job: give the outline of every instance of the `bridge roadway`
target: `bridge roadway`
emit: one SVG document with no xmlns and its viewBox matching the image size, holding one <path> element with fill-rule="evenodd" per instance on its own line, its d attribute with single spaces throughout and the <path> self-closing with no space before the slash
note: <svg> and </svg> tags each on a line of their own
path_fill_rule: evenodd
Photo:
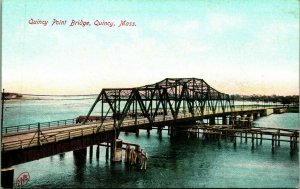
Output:
<svg viewBox="0 0 300 189">
<path fill-rule="evenodd" d="M 49 128 L 40 128 L 40 130 L 32 130 L 15 132 L 3 134 L 1 150 L 2 148 L 2 165 L 9 166 L 30 161 L 55 154 L 78 149 L 103 142 L 110 142 L 115 139 L 114 120 L 105 120 L 102 124 L 99 122 L 89 122 L 85 124 L 74 124 Z M 192 120 L 203 118 L 228 116 L 233 114 L 238 115 L 242 115 L 256 112 L 262 114 L 267 109 L 280 108 L 278 107 L 258 108 L 252 107 L 247 108 L 235 108 L 234 112 L 228 111 L 224 112 L 220 109 L 216 110 L 215 114 L 211 111 L 204 111 L 203 115 L 198 112 L 196 112 L 193 118 L 191 113 L 182 113 L 182 110 L 178 115 L 176 121 L 177 121 Z M 161 115 L 155 117 L 155 125 L 149 123 L 148 119 L 141 117 L 137 119 L 129 118 L 124 119 L 121 126 L 122 130 L 133 128 L 145 128 L 155 126 L 162 126 L 174 124 L 174 120 L 172 115 L 165 116 Z M 69 144 L 67 148 L 61 147 L 62 143 L 65 145 L 71 142 L 73 139 L 78 141 L 72 145 Z M 52 146 L 46 153 L 41 149 L 46 148 L 48 145 Z M 32 153 L 36 153 L 40 155 L 32 155 Z M 27 156 L 24 160 L 23 156 Z"/>
</svg>

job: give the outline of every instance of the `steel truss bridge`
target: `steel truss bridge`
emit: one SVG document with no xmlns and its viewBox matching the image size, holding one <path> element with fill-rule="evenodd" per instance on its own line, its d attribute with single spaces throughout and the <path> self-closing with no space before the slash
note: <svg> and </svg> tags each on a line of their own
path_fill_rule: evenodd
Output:
<svg viewBox="0 0 300 189">
<path fill-rule="evenodd" d="M 123 124 L 123 122 L 127 117 L 131 117 L 137 122 L 138 118 L 142 117 L 146 118 L 147 122 L 151 124 L 155 123 L 157 117 L 163 117 L 163 121 L 167 116 L 176 121 L 179 117 L 179 114 L 188 114 L 192 117 L 204 116 L 205 112 L 218 113 L 232 112 L 234 107 L 234 101 L 230 97 L 230 95 L 220 92 L 209 85 L 202 79 L 192 78 L 167 78 L 159 82 L 153 84 L 140 87 L 130 88 L 107 88 L 102 90 L 89 111 L 83 123 L 87 122 L 92 113 L 96 113 L 103 121 L 109 117 L 113 117 L 115 129 L 120 130 Z"/>
<path fill-rule="evenodd" d="M 140 129 L 144 129 L 151 130 L 154 125 L 159 132 L 164 126 L 168 126 L 171 136 L 175 136 L 177 131 L 188 128 L 192 124 L 205 119 L 209 125 L 214 125 L 216 119 L 222 118 L 222 124 L 230 124 L 234 125 L 233 121 L 239 116 L 258 117 L 261 115 L 268 115 L 276 111 L 282 111 L 287 108 L 283 106 L 253 106 L 239 107 L 234 105 L 234 101 L 228 94 L 222 93 L 213 88 L 202 79 L 192 78 L 167 78 L 159 82 L 141 87 L 129 88 L 102 89 L 86 116 L 80 116 L 75 119 L 64 120 L 6 127 L 2 131 L 2 142 L 1 146 L 2 156 L 1 162 L 4 167 L 8 167 L 14 165 L 73 150 L 83 149 L 89 146 L 98 145 L 104 142 L 111 143 L 111 149 L 114 149 L 115 142 L 121 131 L 136 132 Z M 111 157 L 113 157 L 114 150 L 111 150 Z"/>
</svg>

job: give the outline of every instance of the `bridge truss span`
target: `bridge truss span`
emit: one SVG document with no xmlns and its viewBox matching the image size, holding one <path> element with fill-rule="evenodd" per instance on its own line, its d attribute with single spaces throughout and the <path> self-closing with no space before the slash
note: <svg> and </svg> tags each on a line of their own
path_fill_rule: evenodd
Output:
<svg viewBox="0 0 300 189">
<path fill-rule="evenodd" d="M 156 83 L 139 87 L 131 88 L 103 88 L 88 113 L 84 122 L 85 123 L 93 113 L 93 114 L 101 117 L 102 122 L 107 119 L 114 119 L 116 129 L 120 129 L 122 127 L 124 119 L 132 119 L 136 121 L 142 117 L 148 123 L 153 124 L 158 117 L 165 119 L 168 117 L 174 120 L 178 119 L 179 114 L 188 114 L 192 117 L 198 116 L 203 116 L 205 112 L 217 113 L 218 112 L 230 112 L 234 107 L 234 103 L 229 94 L 222 93 L 213 88 L 202 79 L 192 78 L 168 78 Z"/>
</svg>

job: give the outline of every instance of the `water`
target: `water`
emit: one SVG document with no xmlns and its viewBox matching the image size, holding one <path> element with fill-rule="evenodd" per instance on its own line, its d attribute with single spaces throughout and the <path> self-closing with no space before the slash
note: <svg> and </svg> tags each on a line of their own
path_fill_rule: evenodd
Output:
<svg viewBox="0 0 300 189">
<path fill-rule="evenodd" d="M 127 166 L 123 163 L 111 163 L 105 161 L 105 148 L 100 146 L 100 159 L 96 160 L 96 146 L 93 150 L 93 156 L 89 157 L 89 148 L 85 158 L 81 159 L 75 158 L 72 152 L 61 154 L 14 166 L 15 171 L 14 176 L 15 180 L 21 172 L 29 172 L 31 180 L 23 187 L 84 188 L 97 188 L 101 187 L 116 188 L 173 187 L 180 188 L 185 187 L 204 188 L 219 187 L 232 188 L 236 187 L 243 188 L 255 187 L 264 188 L 294 188 L 298 186 L 299 178 L 299 167 L 298 154 L 290 155 L 289 150 L 289 144 L 282 142 L 280 147 L 271 153 L 271 141 L 263 141 L 262 145 L 258 144 L 251 151 L 251 144 L 241 143 L 238 138 L 236 149 L 229 140 L 222 140 L 220 144 L 215 141 L 206 141 L 200 138 L 192 138 L 182 137 L 172 141 L 165 130 L 160 137 L 153 129 L 149 137 L 145 131 L 140 131 L 139 136 L 121 133 L 120 138 L 127 142 L 139 144 L 148 154 L 148 163 L 146 171 Z M 31 101 L 6 103 L 5 121 L 5 125 L 15 125 L 15 123 L 30 123 L 40 121 L 49 121 L 59 119 L 73 118 L 79 115 L 85 115 L 94 100 L 74 101 Z M 286 113 L 284 114 L 275 114 L 255 120 L 255 126 L 280 127 L 298 129 L 298 113 Z M 38 116 L 37 112 L 42 115 Z"/>
</svg>

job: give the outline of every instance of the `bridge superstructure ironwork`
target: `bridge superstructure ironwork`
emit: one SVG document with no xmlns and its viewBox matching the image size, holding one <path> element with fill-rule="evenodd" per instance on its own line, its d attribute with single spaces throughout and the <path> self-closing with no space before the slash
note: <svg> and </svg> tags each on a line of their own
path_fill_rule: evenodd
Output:
<svg viewBox="0 0 300 189">
<path fill-rule="evenodd" d="M 186 113 L 184 112 L 190 113 L 192 118 L 196 115 L 203 115 L 205 111 L 210 111 L 214 114 L 218 108 L 218 112 L 232 111 L 234 107 L 234 100 L 227 94 L 220 92 L 209 85 L 203 79 L 191 78 L 168 78 L 156 83 L 139 87 L 129 88 L 103 88 L 88 113 L 84 122 L 85 123 L 94 112 L 102 118 L 102 124 L 107 117 L 108 116 L 112 116 L 114 120 L 115 129 L 119 130 L 122 126 L 123 121 L 128 116 L 137 120 L 139 115 L 145 117 L 149 123 L 154 123 L 157 116 L 162 117 L 169 116 L 171 115 L 173 120 L 177 119 L 180 112 Z"/>
<path fill-rule="evenodd" d="M 167 125 L 171 136 L 175 136 L 177 131 L 185 130 L 198 121 L 206 119 L 206 125 L 215 126 L 215 119 L 222 117 L 222 125 L 236 125 L 232 122 L 239 116 L 244 116 L 243 121 L 250 121 L 252 116 L 257 117 L 270 114 L 274 112 L 286 109 L 287 107 L 281 105 L 277 106 L 260 106 L 254 105 L 242 106 L 234 105 L 234 101 L 228 94 L 222 93 L 213 88 L 202 79 L 190 78 L 167 78 L 157 83 L 134 88 L 103 89 L 100 93 L 86 116 L 80 116 L 74 119 L 7 127 L 2 131 L 3 135 L 3 140 L 1 145 L 2 157 L 2 165 L 9 166 L 37 159 L 68 151 L 85 148 L 89 146 L 102 143 L 102 142 L 111 143 L 111 149 L 114 149 L 114 143 L 118 137 L 120 131 L 137 131 L 141 129 L 151 130 L 153 126 L 160 130 Z M 292 137 L 296 142 L 299 135 L 290 130 L 288 135 L 282 135 L 282 137 Z M 246 127 L 247 132 L 252 132 L 251 127 Z M 240 132 L 239 129 L 234 132 Z M 111 150 L 112 154 L 115 150 Z M 246 120 L 245 115 L 248 116 Z"/>
</svg>

